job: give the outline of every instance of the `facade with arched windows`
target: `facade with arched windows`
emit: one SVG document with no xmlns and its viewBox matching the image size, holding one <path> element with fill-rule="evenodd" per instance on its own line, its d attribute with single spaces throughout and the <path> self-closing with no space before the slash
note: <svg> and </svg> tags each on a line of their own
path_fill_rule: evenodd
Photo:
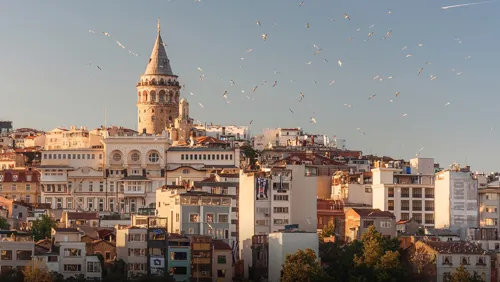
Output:
<svg viewBox="0 0 500 282">
<path fill-rule="evenodd" d="M 110 211 L 121 213 L 137 213 L 139 208 L 155 208 L 156 189 L 161 186 L 165 185 L 166 175 L 166 151 L 168 150 L 169 142 L 167 131 L 163 131 L 162 135 L 158 136 L 147 136 L 143 135 L 127 136 L 104 136 L 103 142 L 104 148 L 104 160 L 105 166 L 106 184 L 113 192 L 113 205 L 110 204 Z"/>
</svg>

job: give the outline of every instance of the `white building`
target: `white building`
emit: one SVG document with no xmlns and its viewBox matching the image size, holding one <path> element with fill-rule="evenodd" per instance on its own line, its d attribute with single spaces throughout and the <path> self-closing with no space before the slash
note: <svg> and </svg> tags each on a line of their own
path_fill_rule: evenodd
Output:
<svg viewBox="0 0 500 282">
<path fill-rule="evenodd" d="M 251 246 L 252 242 L 252 236 L 267 234 L 284 229 L 287 224 L 299 224 L 300 228 L 308 232 L 317 232 L 317 203 L 316 192 L 318 181 L 316 174 L 309 174 L 311 170 L 306 173 L 306 167 L 302 165 L 295 165 L 284 168 L 274 168 L 266 172 L 240 172 L 239 209 L 239 238 L 240 258 L 251 266 L 252 258 Z"/>
<path fill-rule="evenodd" d="M 100 145 L 101 137 L 96 135 L 90 134 L 87 128 L 83 126 L 79 128 L 75 126 L 71 126 L 69 130 L 65 128 L 56 128 L 50 131 L 45 133 L 45 144 L 44 146 L 45 150 L 75 149 L 90 148 L 93 146 Z"/>
<path fill-rule="evenodd" d="M 209 124 L 211 125 L 203 124 L 198 124 L 193 127 L 198 131 L 201 131 L 206 136 L 208 136 L 223 140 L 228 139 L 240 140 L 244 140 L 249 141 L 251 137 L 251 133 L 249 130 L 248 126 L 224 125 L 217 125 Z"/>
<path fill-rule="evenodd" d="M 436 272 L 434 277 L 427 275 L 428 281 L 435 281 L 440 282 L 449 281 L 450 276 L 455 272 L 458 267 L 464 266 L 465 270 L 471 274 L 477 272 L 484 281 L 490 281 L 491 277 L 491 259 L 484 249 L 478 247 L 475 243 L 459 241 L 449 242 L 427 241 L 417 241 L 409 250 L 412 254 L 416 248 L 421 248 L 431 257 L 435 258 L 434 262 L 436 266 Z"/>
<path fill-rule="evenodd" d="M 409 161 L 411 166 L 403 167 L 399 161 L 392 161 L 386 164 L 382 162 L 377 162 L 372 170 L 372 178 L 373 208 L 392 212 L 396 217 L 396 221 L 405 220 L 412 218 L 418 223 L 426 227 L 434 227 L 434 173 L 433 169 L 435 161 L 431 158 L 416 158 Z"/>
<path fill-rule="evenodd" d="M 293 232 L 274 232 L 269 234 L 269 255 L 268 259 L 269 263 L 268 265 L 269 269 L 268 280 L 270 282 L 277 282 L 281 281 L 281 273 L 282 265 L 285 263 L 287 254 L 294 254 L 299 250 L 311 249 L 315 252 L 317 259 L 319 256 L 319 247 L 318 234 L 315 232 L 304 232 L 297 231 Z"/>
<path fill-rule="evenodd" d="M 102 149 L 79 149 L 65 150 L 60 149 L 52 150 L 42 151 L 41 165 L 37 168 L 41 172 L 40 183 L 42 188 L 41 199 L 43 203 L 50 203 L 53 209 L 85 210 L 94 211 L 103 211 L 107 209 L 106 199 L 108 195 L 108 189 L 106 191 L 103 167 L 104 166 L 103 153 Z"/>
<path fill-rule="evenodd" d="M 109 190 L 115 197 L 116 201 L 113 202 L 113 210 L 123 213 L 136 213 L 140 207 L 155 207 L 156 189 L 166 184 L 165 181 L 165 169 L 167 161 L 167 157 L 166 152 L 169 146 L 167 134 L 165 130 L 162 135 L 154 136 L 150 135 L 130 136 L 107 136 L 103 139 L 104 151 L 105 168 L 107 180 L 106 184 L 109 188 Z"/>
<path fill-rule="evenodd" d="M 278 128 L 270 129 L 268 128 L 264 130 L 263 134 L 255 136 L 253 144 L 254 149 L 259 150 L 264 150 L 265 148 L 280 147 L 286 146 L 287 147 L 298 147 L 302 146 L 306 142 L 312 144 L 323 146 L 332 146 L 329 137 L 325 135 L 311 134 L 309 135 L 303 132 L 302 128 Z M 342 146 L 345 147 L 345 140 Z"/>
<path fill-rule="evenodd" d="M 435 227 L 450 229 L 456 231 L 460 230 L 461 238 L 464 239 L 467 237 L 467 228 L 479 228 L 478 191 L 478 182 L 473 177 L 470 172 L 461 172 L 456 166 L 451 170 L 442 171 L 436 174 L 435 195 L 435 201 L 440 204 L 436 206 L 435 219 Z"/>
</svg>

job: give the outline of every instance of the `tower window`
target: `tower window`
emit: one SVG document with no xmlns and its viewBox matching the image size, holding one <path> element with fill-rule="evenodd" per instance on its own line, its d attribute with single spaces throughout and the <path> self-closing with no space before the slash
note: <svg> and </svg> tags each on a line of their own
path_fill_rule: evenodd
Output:
<svg viewBox="0 0 500 282">
<path fill-rule="evenodd" d="M 153 121 L 155 121 L 155 116 L 153 114 L 151 117 L 152 122 Z"/>
</svg>

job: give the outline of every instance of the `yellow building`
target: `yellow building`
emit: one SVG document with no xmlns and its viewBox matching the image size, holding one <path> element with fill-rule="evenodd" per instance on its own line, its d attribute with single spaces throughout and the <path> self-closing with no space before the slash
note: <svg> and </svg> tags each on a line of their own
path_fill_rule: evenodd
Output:
<svg viewBox="0 0 500 282">
<path fill-rule="evenodd" d="M 2 196 L 17 201 L 29 203 L 40 203 L 40 190 L 39 188 L 40 176 L 39 172 L 30 168 L 25 168 L 23 169 L 11 169 L 0 171 L 0 196 Z"/>
</svg>

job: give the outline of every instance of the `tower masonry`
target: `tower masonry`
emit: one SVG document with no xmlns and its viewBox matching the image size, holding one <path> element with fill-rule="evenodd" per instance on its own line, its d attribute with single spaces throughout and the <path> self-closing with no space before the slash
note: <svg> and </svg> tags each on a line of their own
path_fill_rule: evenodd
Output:
<svg viewBox="0 0 500 282">
<path fill-rule="evenodd" d="M 140 80 L 137 85 L 138 97 L 137 103 L 138 111 L 138 130 L 140 133 L 157 134 L 161 134 L 163 130 L 174 125 L 175 120 L 179 117 L 179 109 L 180 85 L 177 79 L 179 77 L 173 74 L 160 32 L 160 20 L 158 20 L 158 33 L 145 73 L 141 75 Z"/>
</svg>

